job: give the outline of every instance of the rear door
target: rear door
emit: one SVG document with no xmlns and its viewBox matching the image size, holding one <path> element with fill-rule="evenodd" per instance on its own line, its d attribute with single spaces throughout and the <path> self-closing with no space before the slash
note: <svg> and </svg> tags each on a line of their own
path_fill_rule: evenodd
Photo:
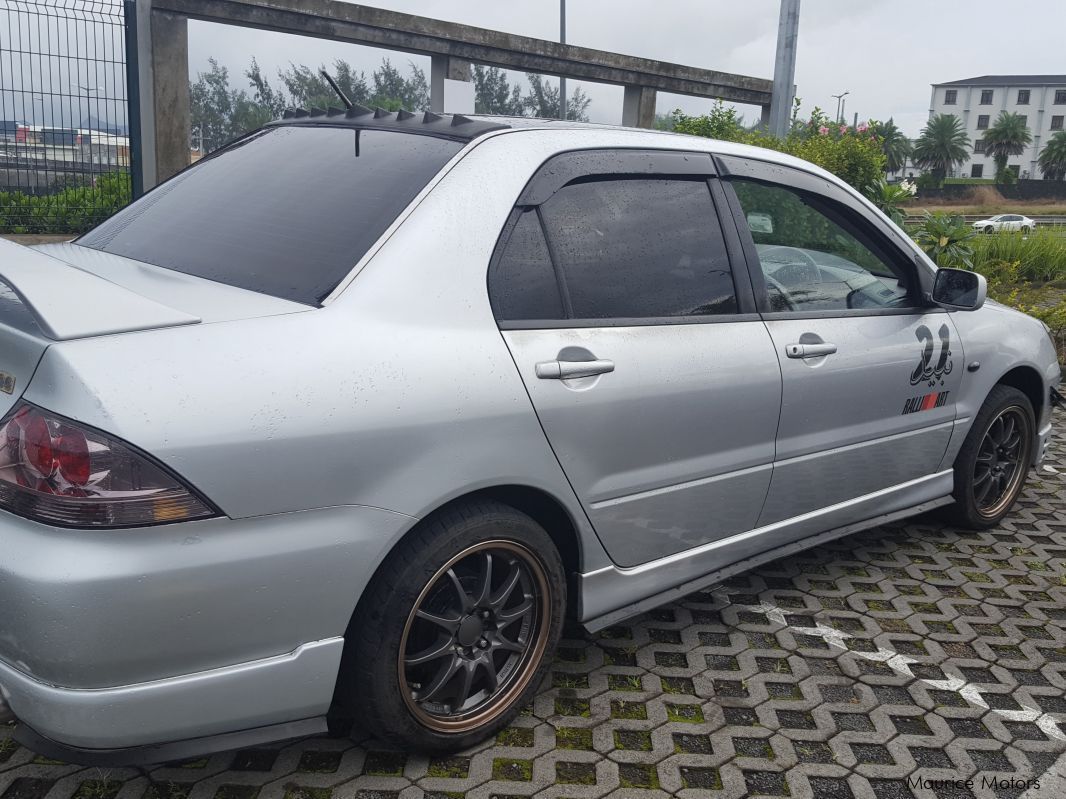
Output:
<svg viewBox="0 0 1066 799">
<path fill-rule="evenodd" d="M 914 260 L 892 240 L 892 231 L 841 188 L 809 173 L 755 161 L 722 158 L 723 170 L 729 173 L 726 189 L 748 251 L 754 288 L 781 367 L 783 382 L 782 408 L 772 482 L 759 525 L 770 524 L 851 500 L 934 474 L 942 459 L 954 424 L 956 399 L 964 367 L 962 347 L 948 313 L 922 301 Z"/>
<path fill-rule="evenodd" d="M 742 262 L 739 238 L 734 223 L 722 230 L 714 197 L 725 203 L 708 154 L 586 150 L 550 160 L 530 184 L 512 216 L 490 268 L 490 296 L 499 325 L 553 449 L 612 559 L 623 566 L 632 566 L 754 528 L 769 486 L 780 401 L 780 370 L 771 340 L 755 309 L 751 286 Z"/>
</svg>

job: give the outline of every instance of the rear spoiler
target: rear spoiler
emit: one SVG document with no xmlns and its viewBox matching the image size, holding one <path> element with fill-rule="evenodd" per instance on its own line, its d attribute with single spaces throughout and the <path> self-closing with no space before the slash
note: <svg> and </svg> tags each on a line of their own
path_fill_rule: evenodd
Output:
<svg viewBox="0 0 1066 799">
<path fill-rule="evenodd" d="M 156 328 L 200 323 L 200 318 L 169 307 L 79 268 L 30 248 L 0 238 L 0 281 L 8 285 L 34 317 L 43 334 L 48 338 L 59 341 Z"/>
</svg>

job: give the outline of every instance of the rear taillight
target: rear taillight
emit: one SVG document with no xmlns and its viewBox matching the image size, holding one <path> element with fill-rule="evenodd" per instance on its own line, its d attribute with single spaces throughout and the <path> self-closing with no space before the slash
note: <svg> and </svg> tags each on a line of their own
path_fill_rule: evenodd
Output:
<svg viewBox="0 0 1066 799">
<path fill-rule="evenodd" d="M 16 405 L 0 422 L 0 507 L 35 520 L 62 526 L 99 528 L 136 526 L 181 521 L 217 515 L 213 509 L 167 469 L 146 456 L 104 434 L 23 402 Z"/>
</svg>

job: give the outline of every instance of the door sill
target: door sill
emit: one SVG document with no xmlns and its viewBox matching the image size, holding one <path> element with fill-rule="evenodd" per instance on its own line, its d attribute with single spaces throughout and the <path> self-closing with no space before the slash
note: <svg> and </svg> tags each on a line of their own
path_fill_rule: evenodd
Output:
<svg viewBox="0 0 1066 799">
<path fill-rule="evenodd" d="M 580 576 L 581 622 L 589 631 L 594 632 L 737 574 L 768 562 L 850 534 L 929 511 L 952 502 L 953 472 L 949 470 L 912 481 L 799 517 L 733 536 L 632 568 L 610 566 Z M 884 513 L 826 528 L 838 518 L 842 521 L 866 504 L 869 511 L 889 507 Z M 627 604 L 618 603 L 634 596 L 643 597 Z M 766 548 L 770 539 L 777 539 L 778 544 Z"/>
</svg>

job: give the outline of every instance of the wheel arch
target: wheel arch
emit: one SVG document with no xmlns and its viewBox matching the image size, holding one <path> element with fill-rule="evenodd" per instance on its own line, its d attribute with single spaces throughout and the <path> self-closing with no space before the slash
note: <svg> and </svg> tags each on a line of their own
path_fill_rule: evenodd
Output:
<svg viewBox="0 0 1066 799">
<path fill-rule="evenodd" d="M 347 697 L 343 677 L 353 667 L 350 642 L 354 625 L 367 598 L 369 587 L 379 578 L 391 553 L 428 521 L 458 505 L 481 500 L 492 500 L 509 506 L 529 516 L 542 527 L 556 545 L 562 560 L 567 579 L 567 617 L 578 616 L 580 603 L 578 577 L 584 564 L 579 525 L 563 502 L 545 490 L 522 484 L 499 484 L 469 491 L 444 501 L 416 521 L 386 549 L 355 603 L 345 634 L 344 654 L 339 665 L 333 701 L 328 716 L 331 727 L 344 736 L 351 723 L 351 702 Z"/>
<path fill-rule="evenodd" d="M 1044 380 L 1039 372 L 1031 366 L 1021 365 L 1013 368 L 1004 374 L 995 385 L 1006 385 L 1017 389 L 1027 396 L 1033 408 L 1035 420 L 1038 425 L 1042 415 L 1044 404 L 1049 400 L 1045 395 Z"/>
</svg>

